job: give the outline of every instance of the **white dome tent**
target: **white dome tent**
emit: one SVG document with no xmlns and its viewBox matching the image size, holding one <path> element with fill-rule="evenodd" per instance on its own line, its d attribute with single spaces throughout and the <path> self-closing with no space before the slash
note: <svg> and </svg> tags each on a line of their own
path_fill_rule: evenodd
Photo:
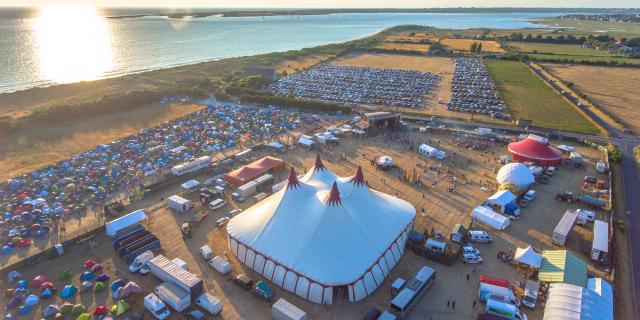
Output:
<svg viewBox="0 0 640 320">
<path fill-rule="evenodd" d="M 232 252 L 240 261 L 275 284 L 303 298 L 316 303 L 329 304 L 345 301 L 358 301 L 369 295 L 384 281 L 403 254 L 407 237 L 415 216 L 415 208 L 406 201 L 368 188 L 360 167 L 355 176 L 346 178 L 338 177 L 326 169 L 318 157 L 313 168 L 298 180 L 296 173 L 292 168 L 286 187 L 231 219 L 227 226 L 229 245 Z"/>
<path fill-rule="evenodd" d="M 500 168 L 497 174 L 496 181 L 501 184 L 506 183 L 511 183 L 515 185 L 520 191 L 526 191 L 530 186 L 534 184 L 535 180 L 534 176 L 530 169 L 523 164 L 519 163 L 509 163 Z"/>
</svg>

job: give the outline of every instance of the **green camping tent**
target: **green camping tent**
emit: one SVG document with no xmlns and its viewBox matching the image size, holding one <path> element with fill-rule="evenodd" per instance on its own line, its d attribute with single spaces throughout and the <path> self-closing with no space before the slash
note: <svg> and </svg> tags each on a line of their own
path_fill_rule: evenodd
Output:
<svg viewBox="0 0 640 320">
<path fill-rule="evenodd" d="M 72 312 L 74 305 L 68 302 L 65 302 L 60 308 L 60 313 L 64 314 L 68 314 Z"/>
<path fill-rule="evenodd" d="M 91 315 L 87 313 L 83 313 L 79 315 L 76 319 L 77 320 L 89 320 L 91 319 Z"/>
<path fill-rule="evenodd" d="M 97 282 L 94 286 L 94 292 L 101 292 L 105 290 L 105 286 L 104 282 Z"/>
<path fill-rule="evenodd" d="M 118 302 L 113 305 L 111 309 L 111 313 L 115 315 L 115 316 L 119 316 L 127 312 L 131 308 L 129 304 L 125 301 L 123 300 L 119 300 Z"/>
<path fill-rule="evenodd" d="M 76 315 L 83 313 L 87 311 L 87 307 L 81 304 L 77 304 L 73 306 L 71 314 Z"/>
</svg>

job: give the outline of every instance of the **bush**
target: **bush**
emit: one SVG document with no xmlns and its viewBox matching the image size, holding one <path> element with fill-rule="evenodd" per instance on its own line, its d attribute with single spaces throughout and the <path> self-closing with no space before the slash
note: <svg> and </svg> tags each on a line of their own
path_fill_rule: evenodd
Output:
<svg viewBox="0 0 640 320">
<path fill-rule="evenodd" d="M 619 150 L 616 146 L 612 144 L 608 144 L 607 149 L 608 149 L 609 159 L 610 161 L 615 162 L 620 162 L 622 159 L 622 155 Z"/>
<path fill-rule="evenodd" d="M 339 111 L 346 114 L 351 113 L 351 108 L 343 106 L 316 101 L 299 100 L 292 98 L 279 96 L 263 93 L 261 94 L 242 94 L 240 97 L 240 101 L 246 103 L 255 103 L 267 105 L 276 105 L 281 107 L 305 109 L 318 110 L 333 112 Z"/>
</svg>

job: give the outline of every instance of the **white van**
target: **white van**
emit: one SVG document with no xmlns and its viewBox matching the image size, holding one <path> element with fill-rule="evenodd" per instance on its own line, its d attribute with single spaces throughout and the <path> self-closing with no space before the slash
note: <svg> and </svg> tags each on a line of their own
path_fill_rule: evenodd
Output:
<svg viewBox="0 0 640 320">
<path fill-rule="evenodd" d="M 221 208 L 225 206 L 226 205 L 226 201 L 222 199 L 216 199 L 209 203 L 209 205 L 208 205 L 211 210 L 216 210 Z"/>
<path fill-rule="evenodd" d="M 148 250 L 142 253 L 136 257 L 129 267 L 130 272 L 138 272 L 147 262 L 153 258 L 154 258 L 154 254 L 152 251 Z"/>
<path fill-rule="evenodd" d="M 197 305 L 208 312 L 213 315 L 218 315 L 222 310 L 222 304 L 221 300 L 214 296 L 209 293 L 205 292 L 196 299 L 195 302 Z"/>
<path fill-rule="evenodd" d="M 144 306 L 151 314 L 155 318 L 161 320 L 167 319 L 170 315 L 170 311 L 164 302 L 158 298 L 158 296 L 153 293 L 151 293 L 144 297 Z"/>
<path fill-rule="evenodd" d="M 207 260 L 210 260 L 214 257 L 212 249 L 207 245 L 200 247 L 199 251 L 203 258 Z"/>
<path fill-rule="evenodd" d="M 594 222 L 595 218 L 595 212 L 583 209 L 579 209 L 575 210 L 578 215 L 583 216 L 585 217 L 588 222 Z"/>
<path fill-rule="evenodd" d="M 216 270 L 222 274 L 226 274 L 230 272 L 231 270 L 231 265 L 229 261 L 220 256 L 215 256 L 214 258 L 209 261 L 209 265 Z"/>
<path fill-rule="evenodd" d="M 426 248 L 434 252 L 441 253 L 445 253 L 446 249 L 446 244 L 447 243 L 430 238 L 426 241 L 425 246 Z"/>
<path fill-rule="evenodd" d="M 471 242 L 483 242 L 488 243 L 492 242 L 492 238 L 486 231 L 472 230 L 473 231 L 469 231 L 469 237 Z"/>
</svg>

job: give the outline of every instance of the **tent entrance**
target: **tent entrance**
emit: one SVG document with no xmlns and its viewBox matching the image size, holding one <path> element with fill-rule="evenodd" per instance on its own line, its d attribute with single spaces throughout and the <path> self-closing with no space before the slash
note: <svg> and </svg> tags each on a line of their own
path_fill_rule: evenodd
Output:
<svg viewBox="0 0 640 320">
<path fill-rule="evenodd" d="M 348 287 L 347 285 L 344 285 L 340 286 L 334 286 L 332 292 L 333 290 L 333 304 L 340 304 L 347 303 L 349 299 Z"/>
</svg>

